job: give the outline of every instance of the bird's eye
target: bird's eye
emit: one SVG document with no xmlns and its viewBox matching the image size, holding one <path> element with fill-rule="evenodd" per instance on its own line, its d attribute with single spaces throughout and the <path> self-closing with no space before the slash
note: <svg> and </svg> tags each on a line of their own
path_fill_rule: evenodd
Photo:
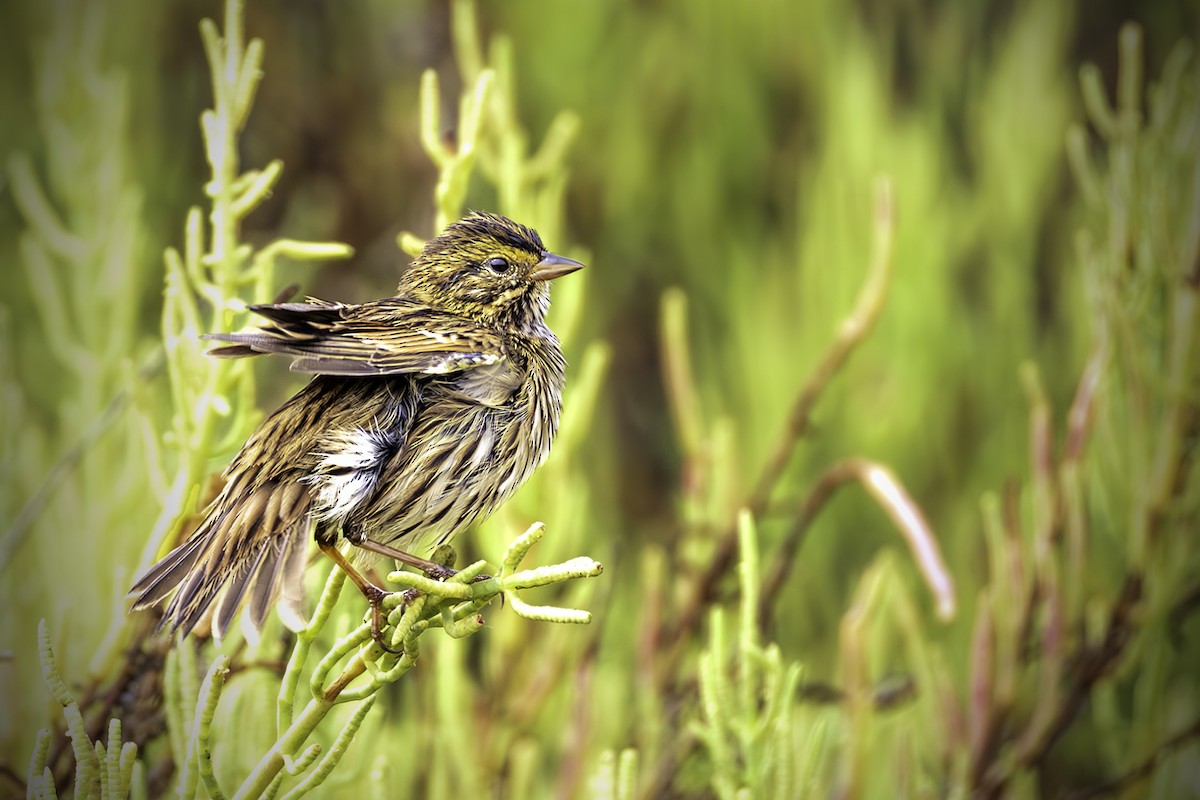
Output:
<svg viewBox="0 0 1200 800">
<path fill-rule="evenodd" d="M 510 264 L 505 258 L 499 257 L 494 257 L 487 260 L 485 264 L 494 274 L 505 274 L 510 268 Z"/>
</svg>

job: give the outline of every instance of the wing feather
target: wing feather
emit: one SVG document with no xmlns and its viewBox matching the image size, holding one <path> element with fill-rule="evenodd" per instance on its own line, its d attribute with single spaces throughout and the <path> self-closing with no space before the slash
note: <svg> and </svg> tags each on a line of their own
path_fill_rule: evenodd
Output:
<svg viewBox="0 0 1200 800">
<path fill-rule="evenodd" d="M 499 362 L 506 355 L 502 337 L 470 320 L 402 298 L 389 298 L 360 305 L 352 305 L 312 300 L 308 302 L 249 306 L 269 323 L 254 331 L 208 335 L 204 338 L 232 343 L 212 350 L 209 354 L 225 357 L 242 357 L 259 354 L 279 354 L 292 357 L 292 370 L 315 374 L 358 376 L 414 373 L 447 374 Z"/>
</svg>

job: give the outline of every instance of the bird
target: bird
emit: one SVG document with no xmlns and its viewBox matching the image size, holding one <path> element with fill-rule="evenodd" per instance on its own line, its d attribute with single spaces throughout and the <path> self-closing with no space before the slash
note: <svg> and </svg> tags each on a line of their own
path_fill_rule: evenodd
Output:
<svg viewBox="0 0 1200 800">
<path fill-rule="evenodd" d="M 566 364 L 559 340 L 546 323 L 550 281 L 583 268 L 580 262 L 549 252 L 536 231 L 498 214 L 473 211 L 428 241 L 402 274 L 395 295 L 357 305 L 316 299 L 248 306 L 263 322 L 253 330 L 205 335 L 220 344 L 208 354 L 229 359 L 271 354 L 291 358 L 291 369 L 314 377 L 258 426 L 223 472 L 224 485 L 189 537 L 150 567 L 130 589 L 134 611 L 167 602 L 159 625 L 182 639 L 207 617 L 213 637 L 222 638 L 243 607 L 256 631 L 274 606 L 288 627 L 304 626 L 302 586 L 310 537 L 358 586 L 373 611 L 373 635 L 380 644 L 381 602 L 389 593 L 370 581 L 356 565 L 386 556 L 444 578 L 452 572 L 415 554 L 447 541 L 503 504 L 548 456 L 559 423 Z"/>
</svg>

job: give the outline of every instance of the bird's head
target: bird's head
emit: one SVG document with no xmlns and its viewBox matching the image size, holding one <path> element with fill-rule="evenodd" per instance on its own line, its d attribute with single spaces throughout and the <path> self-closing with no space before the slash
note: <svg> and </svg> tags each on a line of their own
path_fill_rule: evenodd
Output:
<svg viewBox="0 0 1200 800">
<path fill-rule="evenodd" d="M 496 214 L 471 212 L 467 217 L 450 225 L 442 234 L 427 242 L 421 253 L 411 264 L 401 279 L 397 292 L 424 303 L 495 327 L 525 329 L 541 322 L 549 303 L 548 281 L 582 268 L 582 264 L 547 251 L 536 231 Z"/>
</svg>

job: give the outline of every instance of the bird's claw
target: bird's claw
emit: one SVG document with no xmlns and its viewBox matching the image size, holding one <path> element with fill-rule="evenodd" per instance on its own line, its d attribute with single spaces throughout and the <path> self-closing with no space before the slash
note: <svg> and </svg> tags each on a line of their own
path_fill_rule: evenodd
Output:
<svg viewBox="0 0 1200 800">
<path fill-rule="evenodd" d="M 450 567 L 442 565 L 432 564 L 424 569 L 425 576 L 433 580 L 444 581 L 457 574 L 458 571 Z"/>
<path fill-rule="evenodd" d="M 392 593 L 373 586 L 364 591 L 372 612 L 371 631 L 371 638 L 378 646 L 386 652 L 395 655 L 403 654 L 403 649 L 395 649 L 389 645 L 384 636 L 384 620 L 382 604 L 384 599 Z M 405 603 L 409 602 L 406 597 Z"/>
<path fill-rule="evenodd" d="M 435 564 L 424 569 L 425 576 L 433 580 L 444 581 L 457 574 L 459 572 L 451 567 Z M 471 579 L 468 583 L 476 583 L 492 579 L 492 575 L 480 574 Z"/>
</svg>

